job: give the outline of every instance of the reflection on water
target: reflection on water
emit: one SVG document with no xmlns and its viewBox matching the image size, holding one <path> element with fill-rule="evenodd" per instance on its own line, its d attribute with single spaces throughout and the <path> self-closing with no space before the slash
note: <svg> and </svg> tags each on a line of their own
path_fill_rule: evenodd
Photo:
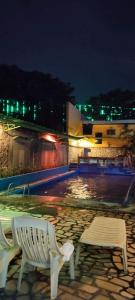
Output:
<svg viewBox="0 0 135 300">
<path fill-rule="evenodd" d="M 85 179 L 87 178 L 78 177 L 76 178 L 74 178 L 67 182 L 67 188 L 65 193 L 64 194 L 65 196 L 80 199 L 87 199 L 96 197 L 96 189 L 95 182 L 91 177 L 91 181 L 89 184 L 88 180 Z"/>
<path fill-rule="evenodd" d="M 78 199 L 87 200 L 92 200 L 110 202 L 116 203 L 121 202 L 123 201 L 126 194 L 129 186 L 132 179 L 130 176 L 102 175 L 104 176 L 98 175 L 84 175 L 78 176 L 61 181 L 49 186 L 45 186 L 45 185 L 39 187 L 32 190 L 31 194 L 32 194 L 63 197 L 69 198 L 80 200 Z"/>
</svg>

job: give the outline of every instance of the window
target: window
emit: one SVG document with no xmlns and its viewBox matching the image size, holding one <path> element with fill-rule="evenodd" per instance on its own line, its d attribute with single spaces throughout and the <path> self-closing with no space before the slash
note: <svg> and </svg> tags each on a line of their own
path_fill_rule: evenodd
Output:
<svg viewBox="0 0 135 300">
<path fill-rule="evenodd" d="M 86 135 L 91 135 L 92 133 L 92 129 L 93 125 L 91 124 L 83 124 L 83 134 Z"/>
<path fill-rule="evenodd" d="M 95 144 L 102 144 L 102 132 L 97 132 L 95 133 L 96 141 L 95 139 Z"/>
<path fill-rule="evenodd" d="M 111 129 L 113 128 L 107 130 L 107 135 L 115 135 L 115 129 Z"/>
<path fill-rule="evenodd" d="M 96 138 L 102 138 L 102 132 L 96 132 L 95 135 Z"/>
</svg>

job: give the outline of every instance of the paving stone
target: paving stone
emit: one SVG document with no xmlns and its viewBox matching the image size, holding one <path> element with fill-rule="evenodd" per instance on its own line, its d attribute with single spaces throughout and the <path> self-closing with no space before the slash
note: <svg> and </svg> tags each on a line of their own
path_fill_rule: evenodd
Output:
<svg viewBox="0 0 135 300">
<path fill-rule="evenodd" d="M 105 275 L 106 273 L 106 269 L 98 270 L 100 269 L 91 268 L 90 270 L 90 274 L 95 275 Z"/>
<path fill-rule="evenodd" d="M 79 270 L 75 270 L 75 278 L 80 276 L 81 275 L 81 271 Z"/>
<path fill-rule="evenodd" d="M 70 287 L 65 286 L 60 284 L 59 287 L 62 291 L 65 291 L 71 294 L 73 294 L 75 292 L 74 289 L 73 289 Z"/>
<path fill-rule="evenodd" d="M 88 300 L 92 299 L 93 295 L 91 294 L 90 296 L 90 294 L 80 290 L 78 290 L 77 295 L 82 298 L 86 300 Z"/>
<path fill-rule="evenodd" d="M 134 299 L 134 296 L 125 291 L 122 291 L 121 294 L 123 296 L 127 299 Z"/>
<path fill-rule="evenodd" d="M 117 274 L 117 269 L 116 268 L 112 268 L 108 271 L 109 273 L 110 274 Z"/>
<path fill-rule="evenodd" d="M 21 296 L 16 296 L 16 300 L 30 300 L 30 297 L 28 295 L 25 295 Z M 4 300 L 6 298 L 2 299 Z"/>
<path fill-rule="evenodd" d="M 94 300 L 109 300 L 108 297 L 109 296 L 105 296 L 100 294 L 101 295 L 97 295 L 93 298 L 91 299 Z"/>
<path fill-rule="evenodd" d="M 117 261 L 117 263 L 121 263 L 121 259 L 120 256 L 113 256 L 113 260 L 116 264 Z"/>
<path fill-rule="evenodd" d="M 104 281 L 108 281 L 108 278 L 103 276 L 96 276 L 96 278 Z"/>
<path fill-rule="evenodd" d="M 104 263 L 104 266 L 108 268 L 114 267 L 113 266 L 113 264 L 109 262 L 110 263 Z"/>
<path fill-rule="evenodd" d="M 129 282 L 133 280 L 134 279 L 130 276 L 122 276 L 122 280 L 124 280 L 129 281 Z"/>
<path fill-rule="evenodd" d="M 115 265 L 119 270 L 123 270 L 123 264 L 121 263 L 117 263 L 116 261 Z"/>
<path fill-rule="evenodd" d="M 127 257 L 130 258 L 134 257 L 134 253 L 127 252 Z"/>
<path fill-rule="evenodd" d="M 120 295 L 113 293 L 109 294 L 112 296 L 114 300 L 126 300 L 128 299 Z"/>
<path fill-rule="evenodd" d="M 128 272 L 131 273 L 135 273 L 135 267 L 128 267 Z"/>
<path fill-rule="evenodd" d="M 111 292 L 115 292 L 119 293 L 121 291 L 122 287 L 109 282 L 107 282 L 102 280 L 96 279 L 95 283 L 96 283 L 97 286 L 103 289 L 107 290 Z"/>
<path fill-rule="evenodd" d="M 44 289 L 49 285 L 45 282 L 43 282 L 37 281 L 37 283 L 36 281 L 32 287 L 32 292 L 33 294 L 41 292 L 42 290 L 46 290 Z"/>
<path fill-rule="evenodd" d="M 135 264 L 135 257 L 130 258 L 128 260 L 128 264 L 130 262 L 134 262 Z"/>
<path fill-rule="evenodd" d="M 27 281 L 31 283 L 34 283 L 37 279 L 37 277 L 36 272 L 29 272 L 31 273 L 27 274 Z"/>
<path fill-rule="evenodd" d="M 66 293 L 64 294 L 63 294 L 59 296 L 59 300 L 81 300 L 84 298 L 77 296 Z"/>
<path fill-rule="evenodd" d="M 132 262 L 128 261 L 128 266 L 130 266 L 135 267 L 135 262 Z"/>
<path fill-rule="evenodd" d="M 92 278 L 86 276 L 82 276 L 84 277 L 80 278 L 80 281 L 87 284 L 92 284 L 93 280 Z"/>
<path fill-rule="evenodd" d="M 118 278 L 114 278 L 109 281 L 118 285 L 126 288 L 129 287 L 129 283 L 125 281 Z"/>
<path fill-rule="evenodd" d="M 29 291 L 29 287 L 30 289 L 29 285 L 26 281 L 22 280 L 21 284 L 20 291 L 19 293 L 23 294 L 27 294 Z"/>
<path fill-rule="evenodd" d="M 16 293 L 16 281 L 14 280 L 8 280 L 6 286 L 6 291 L 5 289 L 6 294 L 10 295 L 11 294 Z"/>
<path fill-rule="evenodd" d="M 70 286 L 76 289 L 78 289 L 80 285 L 80 282 L 78 281 L 72 281 L 70 284 Z"/>
<path fill-rule="evenodd" d="M 113 252 L 115 256 L 120 256 L 121 255 L 121 251 L 116 251 L 116 250 Z"/>
<path fill-rule="evenodd" d="M 64 231 L 62 230 L 57 230 L 57 235 L 61 234 L 62 236 L 64 233 Z"/>
<path fill-rule="evenodd" d="M 135 289 L 131 288 L 128 288 L 127 291 L 128 292 L 131 294 L 135 295 Z"/>
<path fill-rule="evenodd" d="M 134 254 L 135 253 L 135 249 L 130 247 L 130 249 L 128 246 L 128 251 L 129 253 L 133 253 Z"/>
<path fill-rule="evenodd" d="M 94 286 L 85 284 L 80 284 L 78 288 L 79 289 L 91 294 L 92 294 L 98 291 L 98 288 Z"/>
</svg>

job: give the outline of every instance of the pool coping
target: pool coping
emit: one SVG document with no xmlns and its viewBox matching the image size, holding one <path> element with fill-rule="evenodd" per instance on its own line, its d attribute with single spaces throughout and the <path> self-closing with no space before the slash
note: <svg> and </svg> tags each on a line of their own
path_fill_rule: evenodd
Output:
<svg viewBox="0 0 135 300">
<path fill-rule="evenodd" d="M 11 202 L 11 205 L 15 204 L 14 199 L 15 201 L 20 200 L 20 205 L 22 201 L 23 198 L 23 202 L 24 204 L 26 199 L 27 200 L 26 203 L 29 199 L 30 201 L 34 200 L 34 201 L 33 205 L 38 203 L 39 205 L 42 204 L 47 207 L 63 207 L 68 208 L 70 207 L 74 209 L 83 209 L 94 210 L 109 211 L 127 213 L 135 214 L 135 203 L 130 204 L 127 206 L 123 206 L 119 204 L 107 203 L 92 202 L 88 205 L 79 203 L 72 203 L 72 199 L 71 198 L 61 197 L 50 196 L 30 195 L 26 195 L 24 196 L 21 194 L 14 195 L 0 195 L 0 201 L 2 201 L 1 204 L 3 204 L 7 202 L 7 201 Z M 67 202 L 67 199 L 69 199 L 69 202 Z M 63 201 L 66 200 L 66 202 Z M 12 202 L 11 200 L 12 198 Z"/>
</svg>

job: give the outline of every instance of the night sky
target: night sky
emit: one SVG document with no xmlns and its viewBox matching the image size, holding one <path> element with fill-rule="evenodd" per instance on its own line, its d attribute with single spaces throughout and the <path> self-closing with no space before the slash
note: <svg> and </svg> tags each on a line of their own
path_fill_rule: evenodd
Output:
<svg viewBox="0 0 135 300">
<path fill-rule="evenodd" d="M 0 64 L 14 64 L 23 69 L 29 71 L 36 70 L 51 74 L 66 82 L 70 82 L 75 88 L 75 96 L 78 101 L 84 102 L 90 96 L 94 96 L 100 93 L 105 93 L 112 89 L 118 88 L 135 90 L 135 1 L 109 0 L 45 0 L 3 0 L 0 5 Z"/>
</svg>

